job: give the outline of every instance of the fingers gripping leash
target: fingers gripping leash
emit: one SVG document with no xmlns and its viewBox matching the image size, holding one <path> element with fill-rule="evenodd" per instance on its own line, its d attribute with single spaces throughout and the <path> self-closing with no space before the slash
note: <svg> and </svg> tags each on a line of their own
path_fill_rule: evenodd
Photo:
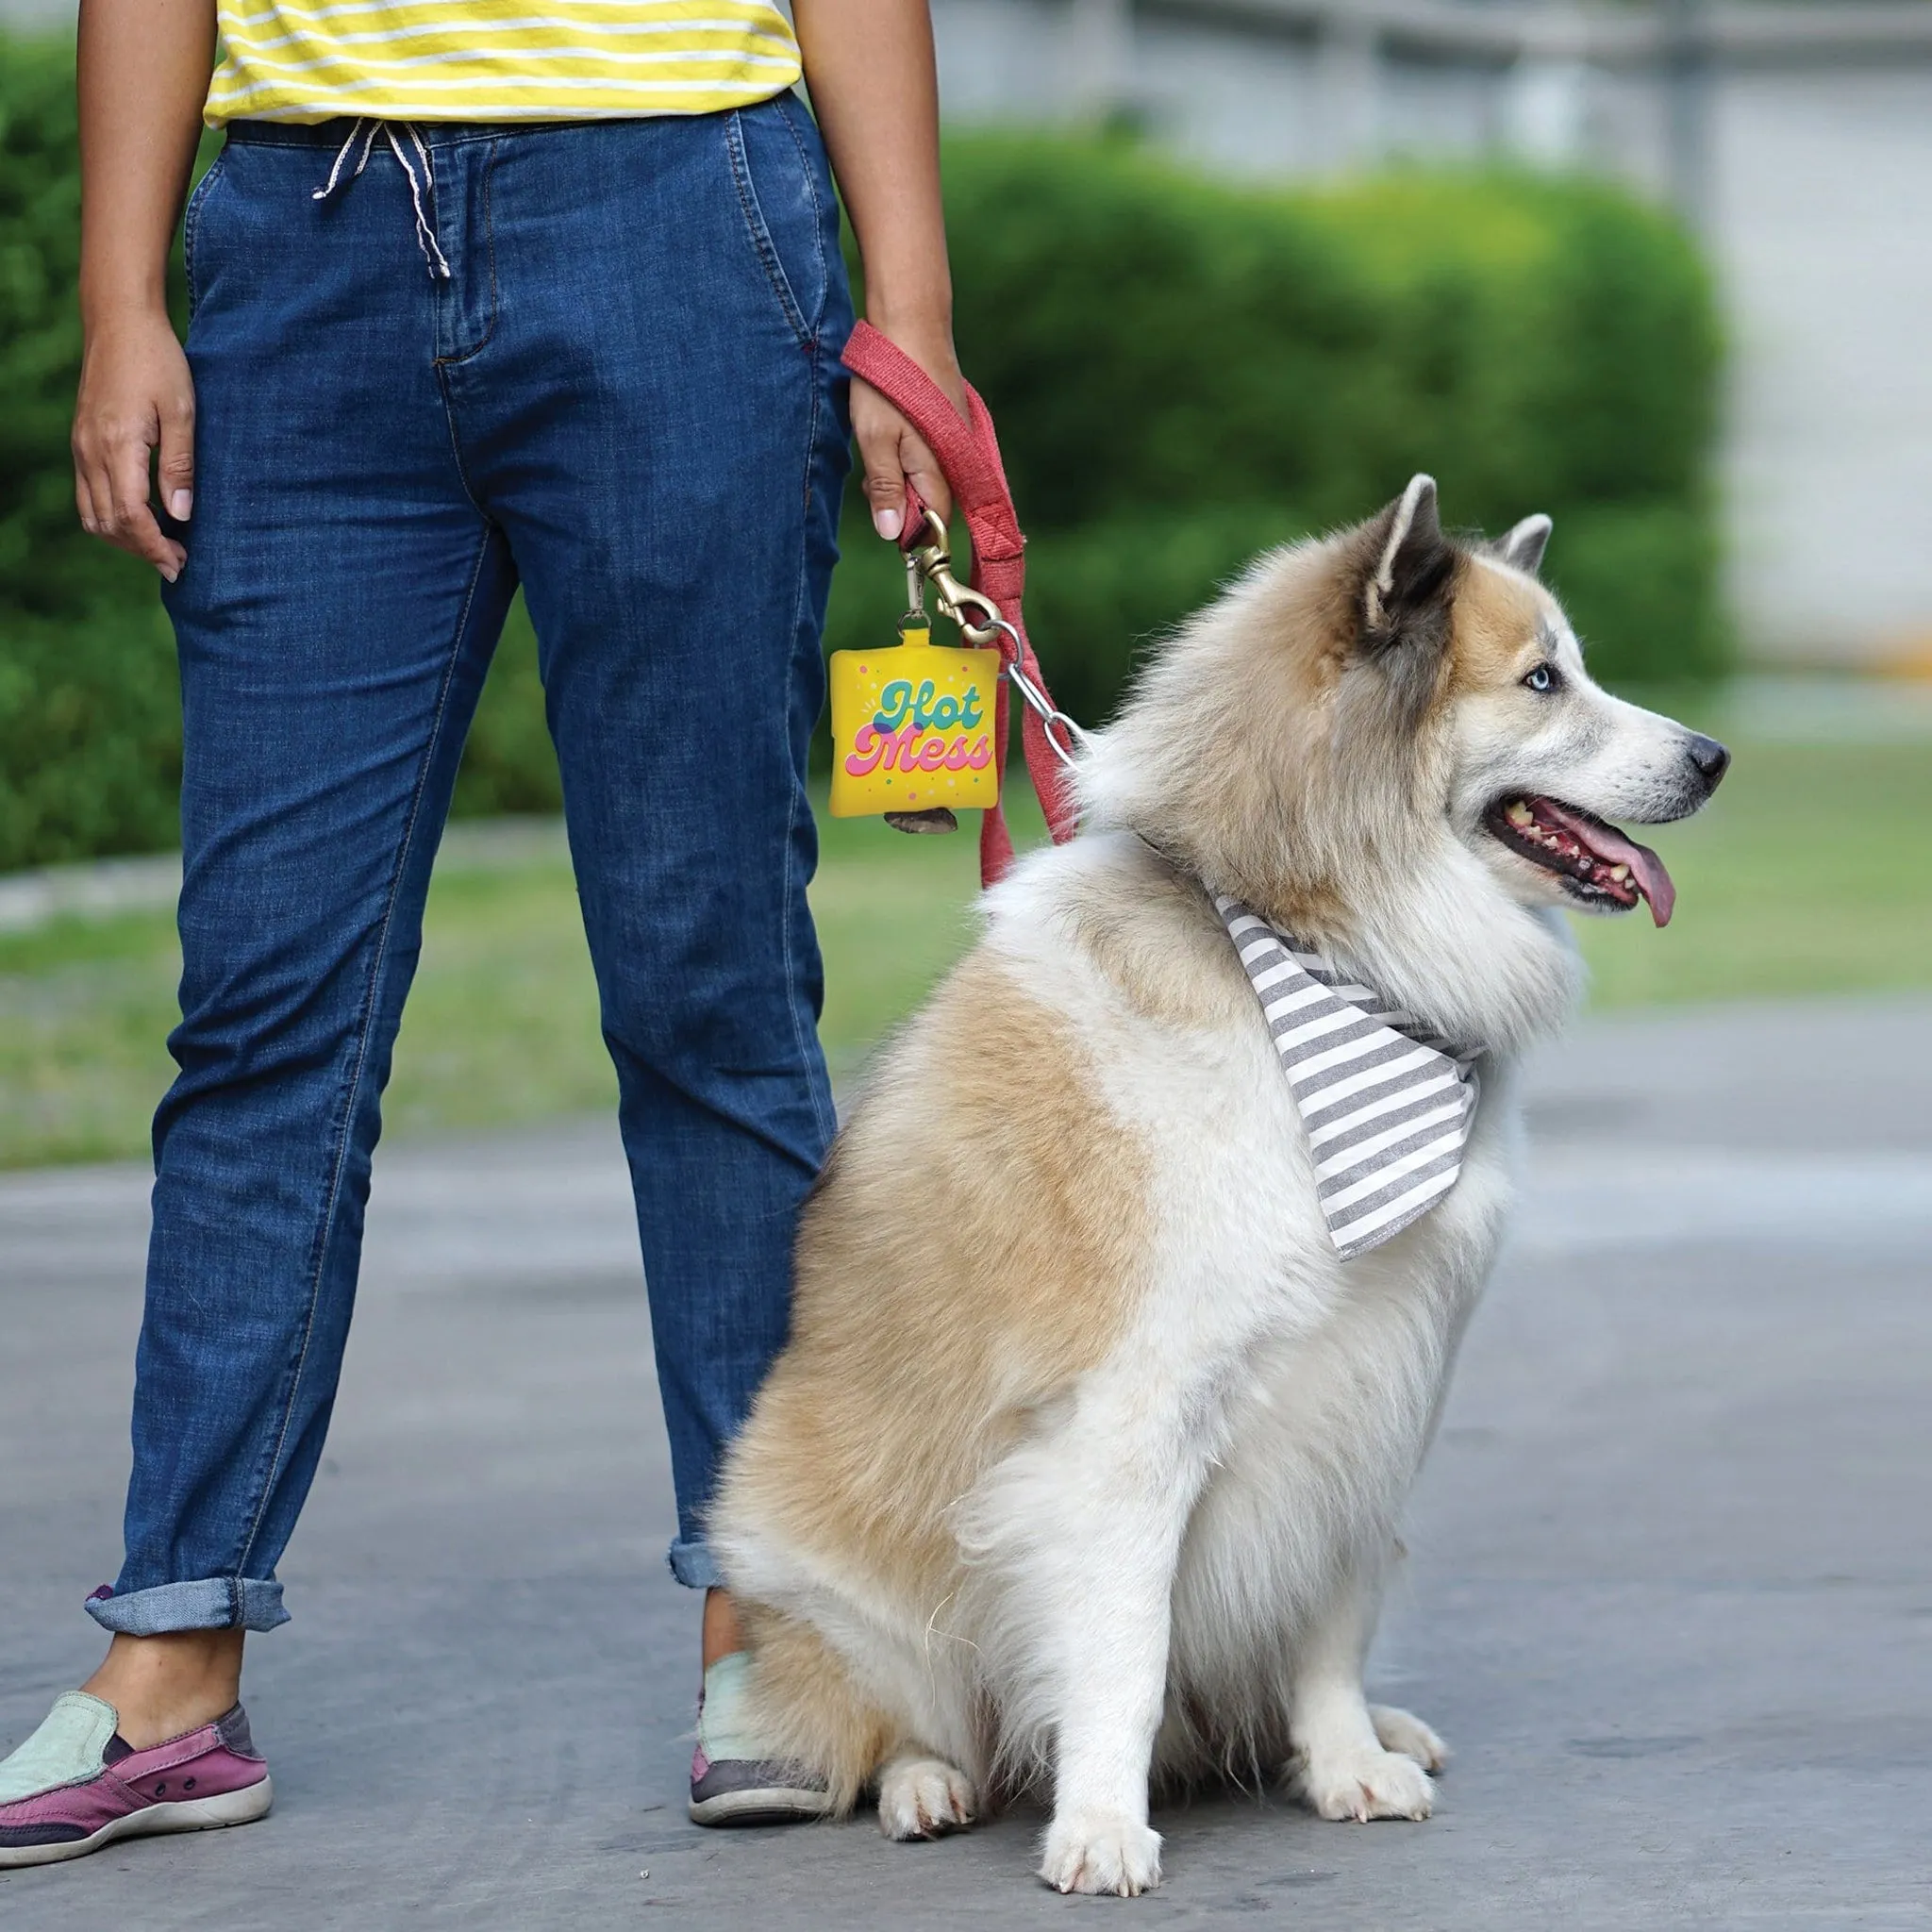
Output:
<svg viewBox="0 0 1932 1932">
<path fill-rule="evenodd" d="M 972 535 L 974 560 L 970 582 L 962 587 L 952 573 L 944 525 L 910 492 L 903 544 L 915 586 L 929 584 L 970 644 L 998 645 L 1005 674 L 996 696 L 993 755 L 1003 770 L 1009 729 L 1008 684 L 1024 699 L 1023 741 L 1027 768 L 1055 843 L 1073 838 L 1077 810 L 1069 777 L 1085 737 L 1077 725 L 1054 705 L 1021 614 L 1024 577 L 1024 542 L 990 414 L 978 394 L 968 385 L 966 418 L 914 361 L 868 324 L 858 323 L 841 358 L 846 367 L 898 408 L 933 450 Z M 1002 808 L 996 803 L 984 811 L 981 835 L 982 883 L 991 884 L 1007 872 L 1015 854 Z"/>
</svg>

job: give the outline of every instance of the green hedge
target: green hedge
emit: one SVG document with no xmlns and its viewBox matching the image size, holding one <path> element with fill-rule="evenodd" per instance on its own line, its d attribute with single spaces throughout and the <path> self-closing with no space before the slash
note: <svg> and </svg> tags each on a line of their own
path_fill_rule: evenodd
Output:
<svg viewBox="0 0 1932 1932">
<path fill-rule="evenodd" d="M 978 136 L 951 142 L 946 171 L 962 361 L 993 408 L 1029 546 L 1029 625 L 1061 702 L 1086 719 L 1104 718 L 1146 639 L 1196 606 L 1262 544 L 1357 519 L 1389 499 L 1420 468 L 1437 475 L 1451 521 L 1494 531 L 1539 508 L 1557 523 L 1546 568 L 1586 640 L 1598 673 L 1614 682 L 1683 683 L 1715 676 L 1728 662 L 1709 473 L 1721 345 L 1709 278 L 1674 221 L 1606 183 L 1510 175 L 1394 174 L 1328 191 L 1227 188 L 1111 142 Z M 896 607 L 896 572 L 858 516 L 850 514 L 831 627 L 835 646 L 874 638 Z"/>
<path fill-rule="evenodd" d="M 1452 521 L 1496 529 L 1535 508 L 1557 519 L 1548 564 L 1603 672 L 1614 679 L 1678 682 L 1716 674 L 1727 655 L 1708 482 L 1720 348 L 1709 283 L 1694 251 L 1672 222 L 1612 188 L 1581 180 L 1406 173 L 1325 192 L 1228 188 L 1115 142 L 972 135 L 949 142 L 945 167 L 963 362 L 994 408 L 1024 522 L 1031 533 L 1029 622 L 1060 700 L 1083 720 L 1105 718 L 1144 641 L 1197 606 L 1262 545 L 1366 514 L 1423 467 L 1438 475 Z M 0 868 L 173 842 L 178 753 L 172 658 L 150 573 L 83 537 L 74 520 L 66 441 L 80 345 L 74 304 L 78 206 L 71 59 L 67 46 L 0 40 Z M 458 792 L 458 810 L 541 809 L 558 798 L 527 625 L 519 608 L 487 690 Z M 899 567 L 866 524 L 853 491 L 828 647 L 875 643 L 904 602 Z"/>
</svg>

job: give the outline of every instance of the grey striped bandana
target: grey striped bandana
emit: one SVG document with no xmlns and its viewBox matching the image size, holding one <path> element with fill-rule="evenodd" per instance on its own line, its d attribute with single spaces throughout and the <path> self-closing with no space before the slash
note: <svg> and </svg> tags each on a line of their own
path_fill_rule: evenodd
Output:
<svg viewBox="0 0 1932 1932">
<path fill-rule="evenodd" d="M 1387 1008 L 1381 996 L 1340 973 L 1317 953 L 1277 932 L 1239 902 L 1217 896 L 1215 902 L 1259 1001 L 1309 1137 L 1322 1207 L 1336 1251 L 1345 1259 L 1375 1247 L 1423 1214 L 1455 1184 L 1480 1090 L 1473 1055 L 1459 1056 L 1449 1041 L 1426 1032 L 1412 1015 Z"/>
</svg>

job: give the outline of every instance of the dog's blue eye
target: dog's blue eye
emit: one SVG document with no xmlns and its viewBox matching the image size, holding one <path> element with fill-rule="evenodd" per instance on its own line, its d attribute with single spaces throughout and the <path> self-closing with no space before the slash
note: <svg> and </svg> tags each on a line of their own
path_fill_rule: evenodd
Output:
<svg viewBox="0 0 1932 1932">
<path fill-rule="evenodd" d="M 1523 682 L 1527 689 L 1540 693 L 1547 693 L 1557 688 L 1557 678 L 1553 667 L 1546 663 L 1537 667 L 1524 678 Z"/>
</svg>

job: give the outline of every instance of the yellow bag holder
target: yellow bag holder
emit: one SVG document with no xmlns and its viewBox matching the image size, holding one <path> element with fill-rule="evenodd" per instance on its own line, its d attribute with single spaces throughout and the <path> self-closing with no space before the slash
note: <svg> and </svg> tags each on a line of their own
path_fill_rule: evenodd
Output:
<svg viewBox="0 0 1932 1932">
<path fill-rule="evenodd" d="M 941 608 L 970 637 L 988 626 L 972 625 L 966 610 L 987 601 L 952 578 L 945 525 L 928 509 L 924 512 L 934 540 L 907 554 L 908 609 L 900 621 L 898 641 L 876 651 L 838 651 L 829 658 L 834 756 L 830 808 L 833 817 L 883 815 L 904 830 L 954 830 L 959 808 L 990 808 L 998 802 L 1001 776 L 994 752 L 994 715 L 1002 656 L 997 648 L 934 646 L 924 607 L 925 584 L 937 585 Z"/>
</svg>

